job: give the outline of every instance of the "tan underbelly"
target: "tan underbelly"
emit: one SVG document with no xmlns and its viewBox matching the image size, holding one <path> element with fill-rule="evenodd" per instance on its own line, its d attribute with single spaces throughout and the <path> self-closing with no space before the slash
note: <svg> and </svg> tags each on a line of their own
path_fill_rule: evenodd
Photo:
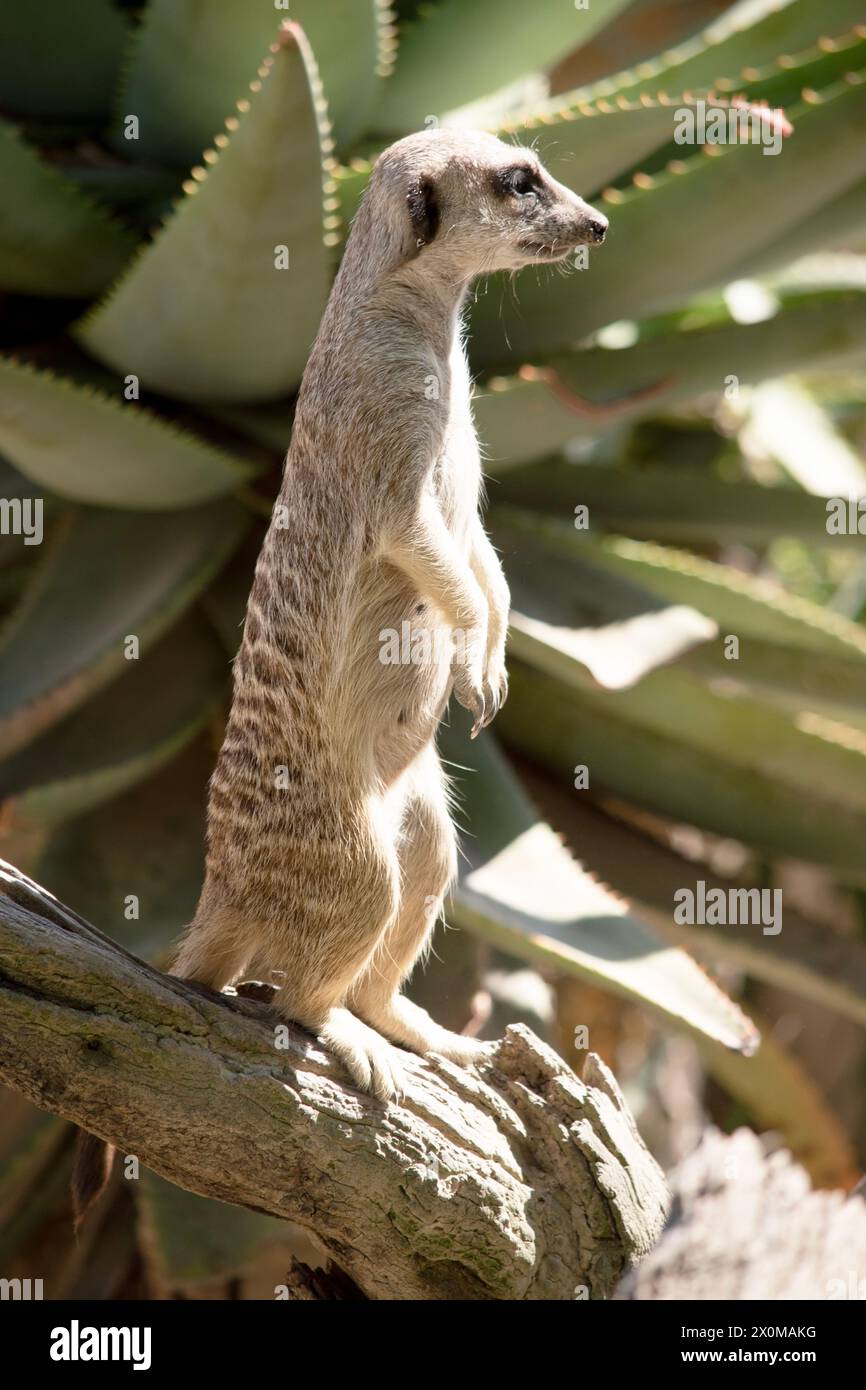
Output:
<svg viewBox="0 0 866 1390">
<path fill-rule="evenodd" d="M 439 610 L 419 596 L 400 572 L 384 563 L 371 570 L 359 587 L 351 630 L 351 648 L 344 668 L 354 739 L 369 751 L 384 781 L 390 783 L 427 744 L 435 732 L 450 691 L 453 642 L 452 631 Z"/>
</svg>

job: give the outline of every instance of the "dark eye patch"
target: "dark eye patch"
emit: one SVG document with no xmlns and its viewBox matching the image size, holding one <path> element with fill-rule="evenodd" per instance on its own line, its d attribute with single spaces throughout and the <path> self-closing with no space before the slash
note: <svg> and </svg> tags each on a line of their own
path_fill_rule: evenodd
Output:
<svg viewBox="0 0 866 1390">
<path fill-rule="evenodd" d="M 500 193 L 520 196 L 540 192 L 540 183 L 534 170 L 526 166 L 514 166 L 497 172 L 496 177 L 497 188 Z"/>
</svg>

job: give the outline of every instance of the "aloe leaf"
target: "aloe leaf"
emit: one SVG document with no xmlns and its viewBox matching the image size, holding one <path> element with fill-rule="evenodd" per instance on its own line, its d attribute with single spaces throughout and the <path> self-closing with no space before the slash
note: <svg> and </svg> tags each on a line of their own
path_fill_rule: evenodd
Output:
<svg viewBox="0 0 866 1390">
<path fill-rule="evenodd" d="M 589 71 L 604 75 L 616 73 L 626 67 L 631 69 L 649 59 L 654 59 L 663 48 L 667 50 L 701 32 L 719 13 L 718 0 L 689 0 L 688 5 L 671 7 L 666 5 L 658 23 L 647 25 L 647 9 L 657 5 L 657 0 L 638 0 L 621 15 L 617 17 L 594 38 L 588 53 L 578 51 L 565 59 L 555 75 L 556 86 L 564 90 L 564 84 L 575 79 L 568 73 Z"/>
<path fill-rule="evenodd" d="M 105 510 L 79 510 L 58 522 L 44 558 L 0 638 L 0 756 L 6 756 L 28 743 L 70 713 L 128 667 L 125 650 L 128 637 L 137 637 L 143 655 L 189 606 L 216 573 L 240 540 L 248 520 L 242 508 L 232 503 L 216 503 L 200 509 L 147 515 Z"/>
<path fill-rule="evenodd" d="M 648 609 L 618 621 L 580 627 L 566 626 L 515 610 L 511 613 L 509 629 L 512 650 L 529 662 L 555 675 L 563 670 L 570 671 L 574 662 L 586 668 L 595 683 L 608 690 L 628 689 L 649 672 L 681 656 L 699 643 L 707 642 L 717 635 L 717 626 L 686 604 Z"/>
<path fill-rule="evenodd" d="M 160 510 L 209 501 L 241 486 L 255 471 L 251 464 L 122 398 L 119 382 L 117 398 L 28 365 L 0 358 L 0 448 L 27 478 L 63 497 L 100 506 Z"/>
<path fill-rule="evenodd" d="M 866 65 L 866 28 L 861 24 L 849 32 L 839 33 L 837 20 L 833 19 L 831 25 L 833 37 L 822 38 L 818 44 L 792 55 L 789 50 L 765 66 L 757 67 L 752 63 L 743 71 L 714 80 L 713 90 L 721 96 L 742 92 L 749 100 L 765 103 L 774 108 L 785 108 L 800 101 L 804 89 L 822 90 L 850 71 L 861 71 Z"/>
<path fill-rule="evenodd" d="M 334 170 L 334 195 L 339 208 L 339 219 L 343 231 L 347 235 L 351 222 L 357 211 L 373 167 L 373 160 L 362 157 L 356 157 L 347 165 L 337 164 Z"/>
<path fill-rule="evenodd" d="M 828 719 L 861 721 L 866 711 L 866 639 L 861 628 L 845 618 L 716 564 L 653 545 L 635 544 L 616 538 L 573 540 L 565 527 L 502 508 L 494 512 L 495 535 L 505 549 L 515 611 L 512 617 L 511 651 L 551 674 L 575 680 L 574 661 L 588 668 L 597 684 L 619 689 L 671 658 L 707 681 L 778 704 L 805 727 L 813 712 Z M 721 630 L 723 638 L 737 638 L 737 659 L 729 659 L 724 641 L 709 640 Z M 846 736 L 829 730 L 816 717 L 811 722 L 833 738 Z M 582 469 L 576 469 L 575 496 L 586 501 L 579 482 Z"/>
<path fill-rule="evenodd" d="M 281 17 L 269 0 L 249 0 L 241 7 L 229 0 L 211 0 L 204 6 L 189 0 L 150 0 L 131 42 L 117 104 L 118 121 L 112 143 L 128 157 L 187 168 L 200 159 L 238 100 L 244 97 L 267 49 L 276 38 Z M 124 127 L 130 116 L 137 118 L 136 138 L 128 138 Z"/>
<path fill-rule="evenodd" d="M 371 115 L 378 103 L 384 79 L 391 70 L 395 39 L 391 13 L 381 0 L 331 0 L 330 5 L 322 5 L 320 0 L 294 0 L 291 17 L 300 23 L 308 37 L 319 69 L 336 146 L 342 150 L 367 128 Z"/>
<path fill-rule="evenodd" d="M 822 654 L 818 661 L 811 650 L 766 639 L 761 641 L 740 640 L 738 662 L 729 662 L 719 646 L 687 653 L 683 665 L 710 682 L 721 681 L 732 690 L 750 694 L 783 710 L 803 729 L 816 731 L 843 744 L 849 740 L 861 748 L 866 748 L 862 731 L 866 722 L 866 671 L 862 657 Z"/>
<path fill-rule="evenodd" d="M 750 64 L 732 76 L 720 76 L 714 80 L 710 92 L 707 83 L 697 84 L 702 97 L 696 97 L 693 83 L 688 94 L 689 101 L 667 93 L 682 91 L 676 67 L 666 74 L 675 83 L 657 98 L 669 111 L 674 106 L 678 116 L 685 106 L 704 100 L 711 109 L 724 109 L 730 103 L 753 107 L 764 106 L 777 113 L 798 105 L 812 92 L 824 90 L 853 72 L 861 72 L 866 65 L 866 28 L 862 25 L 836 39 L 824 38 L 804 52 L 782 54 L 765 66 Z M 647 172 L 655 172 L 681 153 L 673 137 L 673 128 L 670 123 L 666 135 L 651 154 L 636 154 L 632 168 L 644 167 Z M 600 100 L 595 104 L 605 109 L 627 106 L 631 110 L 654 103 L 650 91 L 644 90 Z M 543 123 L 556 119 L 547 103 L 540 112 Z"/>
<path fill-rule="evenodd" d="M 866 658 L 866 631 L 837 614 L 786 592 L 777 585 L 710 560 L 649 542 L 610 536 L 597 542 L 590 538 L 586 549 L 582 549 L 583 537 L 565 524 L 545 521 L 539 526 L 534 519 L 508 510 L 506 526 L 544 540 L 546 549 L 579 560 L 581 556 L 611 578 L 614 574 L 642 585 L 665 603 L 692 603 L 716 622 L 722 630 L 757 639 L 783 642 L 813 653 L 861 662 Z"/>
<path fill-rule="evenodd" d="M 588 508 L 592 529 L 677 545 L 718 545 L 731 544 L 764 546 L 781 537 L 795 538 L 819 546 L 862 547 L 862 536 L 848 534 L 828 535 L 826 501 L 786 487 L 722 481 L 697 467 L 620 468 L 605 465 L 575 464 L 557 458 L 507 472 L 496 489 L 497 500 L 510 505 L 536 509 L 565 520 L 579 503 Z"/>
<path fill-rule="evenodd" d="M 478 384 L 472 408 L 484 446 L 487 472 L 496 474 L 550 455 L 573 439 L 594 437 L 620 424 L 679 405 L 704 392 L 723 393 L 732 377 L 742 385 L 798 369 L 806 356 L 812 366 L 860 365 L 866 358 L 866 293 L 857 288 L 812 290 L 779 292 L 776 310 L 761 322 L 738 324 L 727 311 L 707 325 L 695 325 L 695 309 L 684 309 L 667 328 L 655 330 L 649 322 L 645 336 L 629 347 L 615 349 L 598 346 L 550 358 L 540 367 L 523 366 L 515 375 L 487 378 Z M 675 508 L 661 500 L 665 523 L 676 526 Z M 724 525 L 725 503 L 720 517 Z"/>
<path fill-rule="evenodd" d="M 167 965 L 168 949 L 194 914 L 204 874 L 206 784 L 215 760 L 215 746 L 201 736 L 168 765 L 121 795 L 53 829 L 39 861 L 39 872 L 54 894 L 68 894 L 92 920 L 127 949 L 156 964 Z"/>
<path fill-rule="evenodd" d="M 496 477 L 548 457 L 573 440 L 602 433 L 608 424 L 602 412 L 595 416 L 581 407 L 583 399 L 566 388 L 554 368 L 537 369 L 526 365 L 513 374 L 488 377 L 477 382 L 474 390 L 472 408 L 479 439 L 483 445 L 486 474 Z M 637 418 L 641 411 L 622 409 L 625 419 Z M 650 400 L 646 408 L 653 412 L 663 397 Z M 578 359 L 602 348 L 574 354 Z"/>
<path fill-rule="evenodd" d="M 515 605 L 566 629 L 595 611 L 604 620 L 646 609 L 642 589 L 649 590 L 654 604 L 687 601 L 720 624 L 720 642 L 684 657 L 678 665 L 655 670 L 631 689 L 599 693 L 564 641 L 514 629 L 512 651 L 537 669 L 539 682 L 552 675 L 573 692 L 575 720 L 607 721 L 609 737 L 593 745 L 593 760 L 603 784 L 646 804 L 649 766 L 654 766 L 662 742 L 670 746 L 671 771 L 648 804 L 725 834 L 732 834 L 777 851 L 805 828 L 784 802 L 809 797 L 826 804 L 828 818 L 856 827 L 866 812 L 866 738 L 805 709 L 790 714 L 741 690 L 750 664 L 751 638 L 797 647 L 802 658 L 820 665 L 826 652 L 831 662 L 866 672 L 866 633 L 856 625 L 814 606 L 769 593 L 762 604 L 748 582 L 738 593 L 735 575 L 718 566 L 637 542 L 580 539 L 574 529 L 511 512 L 505 525 L 497 523 L 493 533 L 504 549 Z M 802 856 L 851 864 L 851 847 L 843 832 L 837 846 L 821 825 L 813 836 L 817 848 Z M 512 698 L 499 719 L 509 736 L 539 738 L 547 750 L 554 720 L 545 716 L 543 730 L 528 729 L 516 715 Z M 743 791 L 754 782 L 756 805 L 739 805 L 726 783 L 737 769 Z M 709 765 L 708 787 L 719 784 L 718 802 L 703 793 L 689 802 L 700 767 Z M 763 824 L 757 805 L 758 794 L 782 802 L 775 825 Z M 728 659 L 725 639 L 733 632 L 743 644 L 738 659 Z M 722 620 L 734 609 L 744 616 L 750 629 L 727 627 Z M 697 679 L 689 667 L 709 668 L 712 679 Z M 565 737 L 560 729 L 560 757 Z"/>
<path fill-rule="evenodd" d="M 209 406 L 207 412 L 210 417 L 249 437 L 262 447 L 284 458 L 290 442 L 293 420 L 293 402 L 286 399 L 264 405 L 252 406 L 220 406 L 214 403 Z"/>
<path fill-rule="evenodd" d="M 14 509 L 18 503 L 22 508 L 20 515 L 22 526 L 18 529 L 17 524 L 4 535 L 0 551 L 0 631 L 4 619 L 17 601 L 38 563 L 40 545 L 36 543 L 38 537 L 48 533 L 52 517 L 57 514 L 52 498 L 34 498 L 34 489 L 22 475 L 0 457 L 0 505 L 9 518 L 15 518 Z M 35 507 L 41 503 L 41 520 Z"/>
<path fill-rule="evenodd" d="M 515 957 L 585 979 L 654 1009 L 677 1027 L 699 1032 L 741 1052 L 753 1050 L 758 1036 L 736 1006 L 680 949 L 668 946 L 628 910 L 624 903 L 586 873 L 565 849 L 553 831 L 540 818 L 490 735 L 484 735 L 473 744 L 453 729 L 443 731 L 444 754 L 460 769 L 469 764 L 470 776 L 461 780 L 460 790 L 471 832 L 464 845 L 470 866 L 460 881 L 450 914 L 457 923 Z"/>
<path fill-rule="evenodd" d="M 649 591 L 657 600 L 670 604 L 689 603 L 717 623 L 722 632 L 799 647 L 805 652 L 861 662 L 866 658 L 866 632 L 856 624 L 809 601 L 789 594 L 769 581 L 744 574 L 729 567 L 660 545 L 610 536 L 596 539 L 561 521 L 502 506 L 493 512 L 494 531 L 500 543 L 510 548 L 519 558 L 533 548 L 547 555 L 552 567 L 559 557 L 558 572 L 565 576 L 572 565 L 596 571 L 595 584 L 612 583 L 615 577 Z"/>
<path fill-rule="evenodd" d="M 396 135 L 424 126 L 426 118 L 439 116 L 504 87 L 527 72 L 552 67 L 559 58 L 586 42 L 628 4 L 628 0 L 596 0 L 584 10 L 553 0 L 538 0 L 530 9 L 516 0 L 475 0 L 470 6 L 462 0 L 443 0 L 400 28 L 396 68 L 384 85 L 381 101 L 370 123 L 376 131 Z"/>
<path fill-rule="evenodd" d="M 186 195 L 156 237 L 101 303 L 77 326 L 76 335 L 94 355 L 124 374 L 134 373 L 148 386 L 184 398 L 242 402 L 284 396 L 299 381 L 329 290 L 330 260 L 323 229 L 323 141 L 314 63 L 304 35 L 296 26 L 283 28 L 238 116 L 226 122 L 232 137 L 219 139 L 220 152 L 211 154 L 185 185 Z"/>
<path fill-rule="evenodd" d="M 162 219 L 180 190 L 183 174 L 178 171 L 155 166 L 115 162 L 109 163 L 84 161 L 76 151 L 58 154 L 56 167 L 66 180 L 80 189 L 91 200 L 121 211 L 126 218 L 146 230 Z M 150 208 L 159 208 L 159 216 L 151 216 Z"/>
<path fill-rule="evenodd" d="M 861 1170 L 844 1124 L 795 1056 L 775 1038 L 769 1024 L 761 1036 L 761 1044 L 756 1054 L 748 1059 L 748 1065 L 738 1065 L 742 1060 L 703 1040 L 698 1040 L 698 1049 L 706 1070 L 747 1112 L 755 1128 L 774 1133 L 807 1170 L 816 1186 L 849 1189 L 861 1177 Z"/>
<path fill-rule="evenodd" d="M 782 932 L 765 936 L 760 926 L 744 923 L 684 925 L 674 921 L 675 893 L 701 879 L 709 890 L 759 886 L 751 874 L 738 874 L 736 881 L 718 876 L 702 862 L 690 860 L 586 800 L 586 791 L 577 791 L 564 779 L 556 783 L 537 774 L 529 779 L 529 790 L 556 829 L 580 856 L 586 870 L 633 904 L 634 910 L 666 939 L 711 962 L 725 962 L 759 980 L 778 985 L 861 1024 L 866 1023 L 866 945 L 833 932 L 784 905 Z"/>
<path fill-rule="evenodd" d="M 828 200 L 823 211 L 826 218 L 827 232 L 825 244 L 829 249 L 844 249 L 866 229 L 866 180 L 859 180 L 837 196 Z M 816 249 L 813 229 L 808 220 L 804 224 L 792 227 L 780 238 L 749 258 L 743 269 L 751 276 L 759 276 L 800 259 Z"/>
<path fill-rule="evenodd" d="M 496 720 L 504 741 L 550 770 L 554 777 L 571 780 L 573 767 L 587 765 L 592 791 L 621 797 L 667 816 L 745 842 L 770 855 L 790 856 L 836 867 L 859 881 L 863 873 L 862 848 L 866 827 L 866 747 L 849 747 L 816 731 L 805 731 L 767 704 L 711 691 L 704 682 L 675 666 L 654 672 L 629 691 L 599 692 L 584 688 L 582 670 L 577 666 L 568 684 L 514 659 L 509 662 L 510 698 Z"/>
<path fill-rule="evenodd" d="M 514 620 L 511 650 L 551 674 L 559 675 L 583 655 L 572 631 L 595 623 L 603 660 L 607 632 L 628 668 L 639 670 L 643 653 L 630 653 L 628 634 L 640 631 L 649 669 L 655 664 L 648 634 L 675 631 L 701 637 L 693 616 L 684 627 L 677 617 L 685 604 L 709 617 L 723 638 L 737 637 L 737 659 L 727 657 L 725 642 L 685 641 L 676 655 L 684 668 L 734 692 L 751 694 L 779 705 L 804 726 L 810 721 L 834 740 L 846 736 L 823 726 L 817 716 L 860 724 L 866 710 L 866 638 L 861 627 L 841 616 L 716 563 L 651 544 L 630 542 L 616 537 L 577 539 L 566 526 L 503 508 L 494 512 L 495 536 L 506 549 L 514 603 L 543 623 L 556 619 L 558 631 Z M 594 672 L 597 683 L 606 684 L 603 669 Z"/>
<path fill-rule="evenodd" d="M 252 585 L 257 557 L 260 547 L 260 535 L 254 530 L 210 586 L 202 598 L 202 608 L 212 627 L 222 644 L 227 657 L 233 661 L 237 653 L 242 637 L 248 599 Z"/>
<path fill-rule="evenodd" d="M 766 317 L 755 323 L 736 322 L 727 306 L 718 314 L 703 315 L 699 305 L 691 304 L 658 323 L 646 320 L 633 347 L 595 348 L 572 354 L 547 359 L 564 391 L 585 395 L 604 409 L 610 394 L 613 403 L 630 392 L 662 385 L 665 389 L 638 402 L 637 409 L 644 414 L 685 402 L 705 390 L 722 392 L 732 380 L 740 385 L 787 373 L 814 359 L 819 367 L 859 366 L 865 361 L 866 295 L 861 287 L 804 284 L 796 289 L 785 287 L 767 299 Z"/>
<path fill-rule="evenodd" d="M 567 94 L 568 101 L 591 101 L 619 95 L 629 99 L 666 92 L 706 92 L 717 89 L 720 79 L 728 78 L 732 91 L 747 90 L 749 81 L 759 82 L 764 70 L 772 63 L 780 73 L 791 56 L 812 52 L 818 31 L 835 37 L 846 35 L 864 19 L 860 0 L 835 0 L 828 14 L 818 17 L 812 0 L 740 0 L 694 37 L 648 61 Z M 796 71 L 796 56 L 792 68 L 792 80 Z"/>
<path fill-rule="evenodd" d="M 282 1260 L 275 1268 L 286 1268 L 291 1258 L 290 1245 L 295 1228 L 278 1218 L 200 1196 L 178 1187 L 144 1168 L 135 1189 L 143 1258 L 150 1282 L 162 1297 L 191 1297 L 208 1292 L 207 1286 L 250 1269 L 269 1252 Z"/>
<path fill-rule="evenodd" d="M 125 263 L 136 246 L 136 238 L 40 158 L 13 127 L 0 120 L 0 181 L 5 192 L 0 207 L 0 286 L 4 290 L 35 295 L 88 296 L 100 292 Z"/>
<path fill-rule="evenodd" d="M 759 145 L 742 143 L 698 153 L 627 191 L 612 190 L 598 202 L 612 222 L 606 245 L 593 251 L 588 268 L 565 278 L 533 279 L 524 272 L 519 289 L 520 330 L 514 335 L 522 356 L 561 351 L 603 324 L 620 319 L 634 319 L 658 311 L 712 285 L 740 275 L 749 258 L 770 249 L 792 228 L 811 218 L 816 245 L 821 244 L 824 205 L 850 187 L 862 172 L 862 131 L 866 110 L 866 81 L 858 73 L 792 111 L 794 134 L 776 157 L 765 158 Z M 473 317 L 473 340 L 479 362 L 503 362 L 516 354 L 505 347 L 510 318 L 498 293 L 478 299 Z M 827 160 L 828 147 L 834 150 L 834 160 Z"/>
<path fill-rule="evenodd" d="M 129 26 L 128 20 L 114 0 L 64 0 L 61 31 L 58 25 L 58 12 L 51 6 L 34 5 L 28 0 L 5 0 L 0 10 L 0 52 L 6 56 L 0 71 L 0 107 L 20 115 L 99 118 L 107 112 Z"/>
<path fill-rule="evenodd" d="M 130 52 L 118 110 L 121 123 L 129 113 L 139 116 L 139 139 L 125 140 L 122 123 L 115 134 L 115 144 L 131 157 L 189 166 L 200 158 L 238 99 L 242 98 L 270 44 L 276 39 L 281 13 L 271 0 L 210 0 L 206 6 L 191 0 L 150 0 Z M 283 6 L 282 16 L 302 25 L 315 55 L 337 139 L 342 145 L 362 128 L 377 94 L 380 80 L 377 71 L 384 61 L 383 45 L 389 40 L 390 28 L 384 7 L 371 0 L 292 0 L 289 15 Z"/>
<path fill-rule="evenodd" d="M 43 736 L 0 765 L 0 793 L 6 825 L 24 823 L 50 827 L 96 806 L 143 780 L 176 755 L 201 730 L 225 692 L 229 667 L 220 644 L 202 618 L 191 616 L 178 623 L 147 657 L 128 663 L 128 671 Z M 183 671 L 182 682 L 175 679 L 179 669 Z"/>
<path fill-rule="evenodd" d="M 830 417 L 805 390 L 789 382 L 769 382 L 760 387 L 750 400 L 748 415 L 750 433 L 802 488 L 815 495 L 848 499 L 866 496 L 866 466 L 857 452 L 834 426 Z"/>
<path fill-rule="evenodd" d="M 845 721 L 851 712 L 862 719 L 866 704 L 866 645 L 859 627 L 806 605 L 806 618 L 788 614 L 787 625 L 778 621 L 778 609 L 752 596 L 751 631 L 737 631 L 737 659 L 728 659 L 717 623 L 684 602 L 677 603 L 672 584 L 666 596 L 653 585 L 653 574 L 638 563 L 612 570 L 603 563 L 594 564 L 594 549 L 590 544 L 568 564 L 526 537 L 507 562 L 514 605 L 509 643 L 515 655 L 550 675 L 591 689 L 592 682 L 574 666 L 583 668 L 597 685 L 610 689 L 625 689 L 672 659 L 687 669 L 734 692 L 777 703 L 803 728 L 845 742 L 845 734 L 827 726 L 828 716 Z M 695 583 L 691 601 L 698 604 L 709 589 Z M 866 741 L 849 730 L 852 741 L 866 749 Z M 509 530 L 495 532 L 508 545 Z M 724 600 L 716 600 L 716 611 L 724 613 Z M 690 588 L 683 584 L 683 601 Z"/>
<path fill-rule="evenodd" d="M 30 572 L 29 562 L 11 563 L 4 558 L 0 563 L 0 622 L 6 614 L 8 608 L 16 602 L 28 579 Z"/>
</svg>

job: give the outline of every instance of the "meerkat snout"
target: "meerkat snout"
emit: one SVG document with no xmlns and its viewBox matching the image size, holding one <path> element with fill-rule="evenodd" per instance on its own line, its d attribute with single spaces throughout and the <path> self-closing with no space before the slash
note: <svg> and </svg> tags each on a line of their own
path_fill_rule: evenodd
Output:
<svg viewBox="0 0 866 1390">
<path fill-rule="evenodd" d="M 593 209 L 588 209 L 584 220 L 587 240 L 597 244 L 603 243 L 609 226 L 608 219 Z"/>
<path fill-rule="evenodd" d="M 513 198 L 516 185 L 519 204 L 515 210 L 519 225 L 519 246 L 529 261 L 561 259 L 579 246 L 603 243 L 609 226 L 606 217 L 565 186 L 556 181 L 530 152 L 520 152 L 528 158 L 514 170 L 505 170 L 504 177 Z"/>
</svg>

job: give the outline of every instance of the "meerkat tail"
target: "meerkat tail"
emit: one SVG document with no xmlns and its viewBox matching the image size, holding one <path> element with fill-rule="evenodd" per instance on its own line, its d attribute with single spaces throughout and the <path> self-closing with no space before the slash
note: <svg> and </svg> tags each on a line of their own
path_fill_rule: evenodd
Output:
<svg viewBox="0 0 866 1390">
<path fill-rule="evenodd" d="M 71 1186 L 74 1228 L 76 1232 L 104 1190 L 111 1175 L 116 1151 L 113 1145 L 86 1131 L 79 1129 L 76 1140 Z"/>
</svg>

